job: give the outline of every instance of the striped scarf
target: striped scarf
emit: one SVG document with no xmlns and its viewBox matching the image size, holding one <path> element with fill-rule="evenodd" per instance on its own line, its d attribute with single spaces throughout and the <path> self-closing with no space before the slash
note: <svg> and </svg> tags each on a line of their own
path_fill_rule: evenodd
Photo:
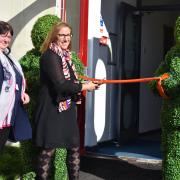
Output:
<svg viewBox="0 0 180 180">
<path fill-rule="evenodd" d="M 78 79 L 78 76 L 77 76 L 75 67 L 71 59 L 71 55 L 70 51 L 66 50 L 68 51 L 63 50 L 55 43 L 51 43 L 49 48 L 59 56 L 61 57 L 62 61 L 62 63 L 63 73 L 66 80 L 70 80 L 71 79 L 70 74 L 70 73 L 67 62 L 68 62 L 72 69 L 76 78 L 77 79 Z M 59 109 L 58 107 L 59 112 L 65 111 L 66 110 L 70 107 L 71 103 L 71 99 L 70 98 L 64 101 L 61 101 L 59 104 Z M 79 81 L 75 80 L 75 83 L 79 83 L 77 82 Z"/>
<path fill-rule="evenodd" d="M 4 75 L 3 83 L 1 88 L 0 97 L 0 129 L 11 126 L 11 122 L 12 112 L 14 107 L 15 99 L 16 81 L 15 73 L 8 59 L 9 58 L 12 60 L 15 65 L 15 68 L 18 70 L 22 77 L 22 88 L 21 93 L 22 95 L 25 91 L 25 80 L 23 72 L 21 67 L 18 61 L 17 61 L 9 55 L 5 55 L 5 53 L 1 52 L 0 53 L 0 59 L 3 69 L 3 77 Z"/>
</svg>

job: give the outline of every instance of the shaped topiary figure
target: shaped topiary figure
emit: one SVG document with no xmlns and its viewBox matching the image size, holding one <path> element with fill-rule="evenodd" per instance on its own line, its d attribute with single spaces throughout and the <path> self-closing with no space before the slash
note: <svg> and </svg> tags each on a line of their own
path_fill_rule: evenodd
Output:
<svg viewBox="0 0 180 180">
<path fill-rule="evenodd" d="M 39 50 L 40 50 L 41 45 L 45 39 L 47 35 L 48 32 L 54 23 L 59 22 L 60 20 L 57 16 L 53 15 L 47 15 L 40 17 L 35 23 L 31 32 L 31 37 L 34 48 L 26 53 L 21 59 L 20 62 L 24 71 L 25 75 L 27 79 L 27 89 L 28 93 L 30 96 L 31 100 L 27 110 L 33 127 L 33 119 L 35 111 L 35 107 L 38 94 L 39 84 L 39 61 L 41 54 Z M 23 158 L 25 162 L 24 171 L 27 174 L 24 174 L 23 179 L 28 179 L 30 175 L 32 180 L 32 173 L 34 173 L 38 155 L 37 155 L 39 151 L 37 147 L 34 147 L 34 146 L 32 141 L 24 142 L 21 145 L 23 154 Z M 66 164 L 65 166 L 66 150 L 64 149 L 57 149 L 55 156 L 54 166 L 55 168 L 55 175 L 53 179 L 57 180 L 62 179 L 66 179 Z M 84 67 L 82 63 L 75 52 L 72 52 L 72 60 L 74 63 L 76 67 L 78 73 L 82 75 L 84 70 Z M 31 172 L 29 173 L 26 172 Z"/>
<path fill-rule="evenodd" d="M 163 177 L 164 180 L 180 180 L 180 17 L 178 17 L 176 21 L 175 28 L 175 39 L 176 43 L 175 44 L 166 55 L 164 61 L 160 65 L 156 71 L 154 76 L 161 76 L 165 73 L 169 73 L 169 78 L 162 81 L 162 85 L 164 90 L 166 94 L 169 98 L 163 99 L 161 115 L 162 138 L 162 145 L 163 161 L 162 165 Z M 158 81 L 153 81 L 149 83 L 149 84 L 154 93 L 158 94 L 156 86 Z"/>
</svg>

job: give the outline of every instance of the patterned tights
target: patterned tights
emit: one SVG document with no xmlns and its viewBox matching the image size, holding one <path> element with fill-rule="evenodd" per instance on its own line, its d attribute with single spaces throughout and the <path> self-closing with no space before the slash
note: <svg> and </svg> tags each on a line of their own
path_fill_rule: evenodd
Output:
<svg viewBox="0 0 180 180">
<path fill-rule="evenodd" d="M 52 163 L 55 151 L 55 149 L 46 149 L 42 150 L 39 156 L 38 168 L 37 175 L 37 180 L 49 180 L 51 168 L 52 167 Z M 69 180 L 78 180 L 79 176 L 80 163 L 80 159 L 79 148 L 70 148 L 72 149 L 67 149 L 67 157 L 66 161 L 67 167 L 68 172 Z"/>
<path fill-rule="evenodd" d="M 54 155 L 55 149 L 45 149 L 43 150 L 42 150 L 39 156 L 38 163 L 37 176 L 37 180 L 48 180 L 49 178 L 52 162 Z"/>
<path fill-rule="evenodd" d="M 68 149 L 67 152 L 67 157 L 66 161 L 67 167 L 69 178 L 69 180 L 78 180 L 79 178 L 80 162 L 80 157 L 79 148 L 71 148 L 73 149 Z"/>
</svg>

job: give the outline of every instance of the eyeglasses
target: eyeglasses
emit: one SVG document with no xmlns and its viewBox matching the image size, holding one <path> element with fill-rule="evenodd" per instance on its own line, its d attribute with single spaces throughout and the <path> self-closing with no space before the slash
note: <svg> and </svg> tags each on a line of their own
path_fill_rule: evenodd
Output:
<svg viewBox="0 0 180 180">
<path fill-rule="evenodd" d="M 64 38 L 71 38 L 72 36 L 72 34 L 58 34 L 59 37 L 63 39 Z"/>
<path fill-rule="evenodd" d="M 4 34 L 0 34 L 1 37 L 3 38 L 7 38 L 11 39 L 13 37 L 10 35 Z"/>
</svg>

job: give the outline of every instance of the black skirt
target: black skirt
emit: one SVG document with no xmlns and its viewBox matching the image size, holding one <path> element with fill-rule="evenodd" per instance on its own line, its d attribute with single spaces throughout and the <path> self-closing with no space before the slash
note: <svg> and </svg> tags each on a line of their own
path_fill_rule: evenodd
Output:
<svg viewBox="0 0 180 180">
<path fill-rule="evenodd" d="M 41 99 L 40 103 L 37 110 L 35 121 L 35 142 L 37 146 L 45 148 L 67 148 L 78 147 L 79 145 L 79 130 L 77 121 L 76 104 L 72 102 L 70 107 L 68 110 L 61 112 L 58 111 L 58 109 L 57 105 L 53 104 L 50 97 L 46 96 L 46 98 Z"/>
</svg>

